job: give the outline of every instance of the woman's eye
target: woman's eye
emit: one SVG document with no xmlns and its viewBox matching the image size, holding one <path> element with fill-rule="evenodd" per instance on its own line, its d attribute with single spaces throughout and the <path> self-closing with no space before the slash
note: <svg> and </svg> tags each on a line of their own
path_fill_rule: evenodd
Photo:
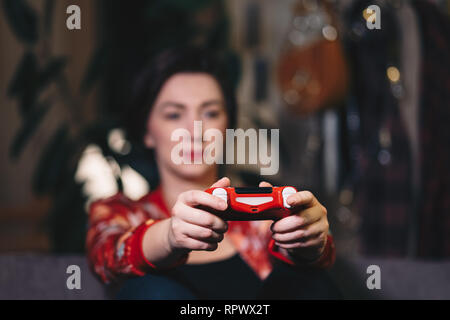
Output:
<svg viewBox="0 0 450 320">
<path fill-rule="evenodd" d="M 179 119 L 181 115 L 178 113 L 166 113 L 164 117 L 169 120 L 174 120 Z"/>
<path fill-rule="evenodd" d="M 216 110 L 212 110 L 214 111 L 209 111 L 205 113 L 205 116 L 208 118 L 217 118 L 220 114 L 220 112 Z"/>
</svg>

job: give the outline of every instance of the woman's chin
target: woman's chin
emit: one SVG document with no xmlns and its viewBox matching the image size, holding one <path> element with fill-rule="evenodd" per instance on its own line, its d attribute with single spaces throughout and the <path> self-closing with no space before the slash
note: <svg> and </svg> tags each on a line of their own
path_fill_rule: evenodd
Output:
<svg viewBox="0 0 450 320">
<path fill-rule="evenodd" d="M 187 165 L 181 165 L 174 168 L 178 175 L 190 180 L 195 180 L 204 176 L 213 168 L 213 165 L 199 164 L 191 164 Z"/>
</svg>

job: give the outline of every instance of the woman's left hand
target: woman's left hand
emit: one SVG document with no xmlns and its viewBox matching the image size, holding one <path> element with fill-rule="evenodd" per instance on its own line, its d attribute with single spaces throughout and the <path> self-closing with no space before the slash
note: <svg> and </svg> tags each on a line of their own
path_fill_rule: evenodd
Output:
<svg viewBox="0 0 450 320">
<path fill-rule="evenodd" d="M 309 261 L 317 260 L 322 254 L 325 249 L 329 227 L 326 208 L 319 202 L 311 192 L 307 191 L 301 191 L 289 196 L 286 201 L 294 210 L 293 214 L 277 221 L 272 224 L 271 229 L 273 233 L 272 237 L 278 247 L 287 250 L 288 254 L 295 258 L 299 258 Z M 266 182 L 261 182 L 259 187 L 267 187 L 272 185 Z"/>
</svg>

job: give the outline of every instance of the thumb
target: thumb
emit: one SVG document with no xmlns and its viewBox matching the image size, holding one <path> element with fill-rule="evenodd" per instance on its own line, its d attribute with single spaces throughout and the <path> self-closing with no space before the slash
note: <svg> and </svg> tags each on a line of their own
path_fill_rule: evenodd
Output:
<svg viewBox="0 0 450 320">
<path fill-rule="evenodd" d="M 263 181 L 259 183 L 259 187 L 272 187 L 272 184 L 269 183 L 265 181 Z"/>
<path fill-rule="evenodd" d="M 216 181 L 212 186 L 211 184 L 211 188 L 214 187 L 229 187 L 231 183 L 229 178 L 228 177 L 224 177 Z"/>
</svg>

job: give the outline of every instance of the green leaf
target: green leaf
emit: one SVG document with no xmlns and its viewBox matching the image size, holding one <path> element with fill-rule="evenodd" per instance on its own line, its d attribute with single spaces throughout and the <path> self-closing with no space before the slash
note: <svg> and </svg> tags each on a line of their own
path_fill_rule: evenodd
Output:
<svg viewBox="0 0 450 320">
<path fill-rule="evenodd" d="M 20 40 L 28 44 L 33 44 L 37 41 L 38 37 L 38 25 L 36 12 L 30 7 L 26 1 L 22 0 L 3 0 L 3 5 L 6 17 L 7 20 L 12 30 L 19 39 Z"/>
<path fill-rule="evenodd" d="M 37 63 L 35 55 L 30 51 L 26 51 L 18 65 L 10 83 L 8 87 L 7 95 L 10 97 L 17 96 L 26 91 L 34 84 L 36 78 L 37 70 Z"/>
<path fill-rule="evenodd" d="M 37 107 L 32 109 L 32 111 L 27 115 L 26 119 L 21 128 L 14 138 L 10 146 L 10 156 L 15 159 L 20 155 L 29 140 L 39 126 L 44 116 L 47 112 L 50 106 L 49 101 L 45 101 Z"/>
<path fill-rule="evenodd" d="M 16 69 L 16 71 L 8 87 L 8 91 L 7 93 L 9 97 L 19 97 L 19 104 L 18 104 L 21 115 L 25 117 L 35 104 L 38 92 L 37 69 L 37 63 L 35 55 L 30 51 L 24 52 L 24 54 Z"/>
<path fill-rule="evenodd" d="M 20 97 L 18 106 L 23 119 L 26 119 L 29 113 L 33 111 L 33 109 L 36 104 L 36 102 L 38 94 L 37 87 L 35 86 L 30 86 Z"/>
<path fill-rule="evenodd" d="M 56 79 L 66 65 L 67 63 L 67 58 L 65 57 L 59 57 L 55 58 L 52 58 L 44 68 L 42 72 L 40 72 L 39 77 L 39 89 L 44 89 L 52 80 Z"/>
<path fill-rule="evenodd" d="M 19 106 L 21 114 L 26 117 L 28 113 L 32 111 L 32 107 L 36 104 L 36 100 L 40 91 L 44 90 L 49 83 L 55 79 L 61 73 L 67 62 L 67 58 L 63 57 L 52 58 L 43 69 L 42 71 L 38 70 L 37 60 L 33 52 L 27 51 L 22 58 L 9 85 L 7 94 L 11 97 L 19 97 Z"/>
</svg>

